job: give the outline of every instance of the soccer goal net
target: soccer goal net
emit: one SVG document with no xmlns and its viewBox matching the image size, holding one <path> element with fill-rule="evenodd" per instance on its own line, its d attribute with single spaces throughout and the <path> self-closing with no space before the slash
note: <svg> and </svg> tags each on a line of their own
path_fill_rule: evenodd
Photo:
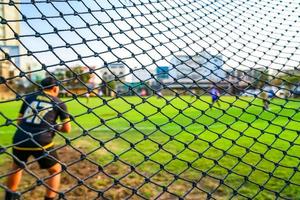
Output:
<svg viewBox="0 0 300 200">
<path fill-rule="evenodd" d="M 299 151 L 300 147 L 299 133 L 300 121 L 299 106 L 300 84 L 299 56 L 300 50 L 299 2 L 291 0 L 282 1 L 270 0 L 1 0 L 0 8 L 0 199 L 8 192 L 22 199 L 44 198 L 46 189 L 54 191 L 59 199 L 261 199 L 297 199 L 300 195 Z M 48 166 L 46 157 L 62 167 L 56 175 L 40 169 L 38 164 Z M 51 181 L 57 174 L 61 175 L 59 189 L 52 188 Z M 51 76 L 56 87 L 47 88 L 44 79 Z M 18 185 L 13 177 L 22 169 L 22 179 Z M 57 87 L 57 98 L 49 90 Z M 69 134 L 65 127 L 66 123 L 72 127 Z M 45 137 L 51 138 L 44 147 L 41 141 L 46 141 Z M 19 186 L 13 189 L 8 179 Z M 31 156 L 26 160 L 22 160 L 26 155 Z"/>
</svg>

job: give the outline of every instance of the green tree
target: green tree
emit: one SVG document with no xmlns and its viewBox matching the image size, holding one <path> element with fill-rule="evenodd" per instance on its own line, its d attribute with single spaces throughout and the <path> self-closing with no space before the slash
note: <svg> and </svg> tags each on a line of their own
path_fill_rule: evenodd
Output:
<svg viewBox="0 0 300 200">
<path fill-rule="evenodd" d="M 300 74 L 288 74 L 287 76 L 287 74 L 279 77 L 282 79 L 282 83 L 288 87 L 290 88 L 294 85 L 298 84 L 300 81 Z"/>
<path fill-rule="evenodd" d="M 112 90 L 115 90 L 116 89 L 116 85 L 117 85 L 116 81 L 110 81 L 107 83 L 108 87 Z"/>
<path fill-rule="evenodd" d="M 256 88 L 259 89 L 265 86 L 266 82 L 267 83 L 269 79 L 269 74 L 268 70 L 262 70 L 264 71 L 257 70 L 255 74 L 255 78 L 254 76 L 255 79 L 252 85 Z"/>
<path fill-rule="evenodd" d="M 71 80 L 70 84 L 75 85 L 81 84 L 81 82 L 86 83 L 89 81 L 91 76 L 90 73 L 84 71 L 83 67 L 78 65 L 73 68 L 69 69 L 71 70 L 66 71 L 66 78 Z"/>
<path fill-rule="evenodd" d="M 54 77 L 55 76 L 57 80 L 64 80 L 65 76 L 65 75 L 62 71 L 58 71 L 60 72 L 54 73 Z"/>
</svg>

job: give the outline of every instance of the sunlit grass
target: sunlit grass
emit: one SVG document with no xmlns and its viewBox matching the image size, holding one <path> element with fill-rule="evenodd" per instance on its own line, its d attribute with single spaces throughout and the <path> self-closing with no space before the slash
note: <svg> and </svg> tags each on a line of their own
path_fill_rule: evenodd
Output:
<svg viewBox="0 0 300 200">
<path fill-rule="evenodd" d="M 222 97 L 221 109 L 217 107 L 209 109 L 210 97 L 193 98 L 186 96 L 179 98 L 171 97 L 159 98 L 153 97 L 144 99 L 137 97 L 130 97 L 104 100 L 92 97 L 87 105 L 85 99 L 64 99 L 71 114 L 74 118 L 72 125 L 73 129 L 71 134 L 57 134 L 55 141 L 57 145 L 64 145 L 67 139 L 72 146 L 81 148 L 83 152 L 95 160 L 100 165 L 104 167 L 115 161 L 120 160 L 136 167 L 142 172 L 150 176 L 160 170 L 161 163 L 164 170 L 171 174 L 177 174 L 191 181 L 197 182 L 201 180 L 201 176 L 209 176 L 217 180 L 223 180 L 221 185 L 228 196 L 238 193 L 247 197 L 263 199 L 277 197 L 271 191 L 275 191 L 284 197 L 295 198 L 300 197 L 300 174 L 298 170 L 299 160 L 300 141 L 298 136 L 300 124 L 299 103 L 293 100 L 287 100 L 273 99 L 271 105 L 271 110 L 267 111 L 262 109 L 262 103 L 259 99 L 249 98 Z M 21 102 L 0 103 L 0 144 L 4 147 L 9 147 L 15 130 L 15 122 Z M 3 155 L 0 164 L 8 157 Z M 9 120 L 14 120 L 11 125 Z M 8 152 L 12 149 L 8 148 Z"/>
</svg>

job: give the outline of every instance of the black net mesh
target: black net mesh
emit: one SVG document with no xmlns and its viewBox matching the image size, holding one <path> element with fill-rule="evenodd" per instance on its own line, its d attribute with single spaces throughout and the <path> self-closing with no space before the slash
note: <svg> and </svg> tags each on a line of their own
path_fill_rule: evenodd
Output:
<svg viewBox="0 0 300 200">
<path fill-rule="evenodd" d="M 49 76 L 55 78 L 60 88 L 59 98 L 67 107 L 72 127 L 71 133 L 65 134 L 57 128 L 65 123 L 58 120 L 56 125 L 51 124 L 43 132 L 55 132 L 54 148 L 42 150 L 41 157 L 30 157 L 27 163 L 22 163 L 23 177 L 15 195 L 25 199 L 44 198 L 46 188 L 51 189 L 47 181 L 56 176 L 38 168 L 37 161 L 55 152 L 59 155 L 56 161 L 62 165 L 60 188 L 55 191 L 59 199 L 260 199 L 296 199 L 300 197 L 299 147 L 299 104 L 297 98 L 300 94 L 299 49 L 299 1 L 253 0 L 90 0 L 1 0 L 0 5 L 0 150 L 0 198 L 4 198 L 5 191 L 11 191 L 6 182 L 7 178 L 16 172 L 12 168 L 13 159 L 18 159 L 12 151 L 21 145 L 12 141 L 16 130 L 25 129 L 18 122 L 18 114 L 22 104 L 29 106 L 31 115 L 24 113 L 29 121 L 36 126 L 43 122 L 48 123 L 44 116 L 52 107 L 38 107 L 28 101 L 29 97 L 42 91 L 41 80 Z M 33 133 L 26 129 L 27 137 L 24 141 L 32 140 L 37 146 L 43 147 L 35 138 Z"/>
</svg>

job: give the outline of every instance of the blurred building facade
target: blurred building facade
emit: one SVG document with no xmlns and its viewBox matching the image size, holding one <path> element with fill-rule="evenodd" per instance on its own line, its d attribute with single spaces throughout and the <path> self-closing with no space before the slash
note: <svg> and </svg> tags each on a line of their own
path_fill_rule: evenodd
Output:
<svg viewBox="0 0 300 200">
<path fill-rule="evenodd" d="M 222 85 L 227 75 L 226 71 L 222 68 L 224 63 L 223 58 L 222 60 L 222 55 L 213 55 L 206 51 L 203 51 L 198 54 L 193 56 L 187 55 L 174 55 L 170 61 L 171 65 L 168 70 L 168 77 L 160 79 L 171 88 L 175 88 L 179 89 L 184 88 L 196 88 L 200 87 L 207 88 L 212 86 L 213 84 Z"/>
<path fill-rule="evenodd" d="M 0 24 L 0 37 L 1 59 L 5 59 L 5 56 L 4 51 L 8 56 L 9 54 L 11 62 L 7 61 L 1 62 L 0 65 L 0 76 L 7 77 L 9 77 L 13 75 L 18 75 L 16 74 L 20 71 L 13 65 L 20 67 L 20 56 L 19 58 L 20 46 L 19 42 L 15 37 L 15 33 L 18 34 L 20 33 L 20 24 L 17 22 L 10 22 L 10 20 L 14 20 L 15 21 L 19 19 L 20 19 L 20 15 L 16 8 L 13 6 L 8 6 L 8 4 L 0 4 L 0 16 L 5 20 L 6 20 L 9 25 L 5 24 Z"/>
<path fill-rule="evenodd" d="M 116 80 L 125 81 L 125 76 L 127 72 L 128 74 L 128 70 L 124 63 L 118 62 L 114 62 L 116 63 L 110 63 L 106 65 L 102 66 L 104 67 L 99 70 L 103 81 L 107 81 L 105 82 Z"/>
<path fill-rule="evenodd" d="M 15 38 L 15 34 L 20 34 L 20 23 L 16 21 L 20 19 L 20 14 L 16 8 L 19 5 L 11 6 L 8 5 L 9 0 L 4 0 L 0 5 L 0 15 L 2 19 L 7 23 L 1 23 L 0 26 L 0 75 L 5 79 L 16 76 L 18 75 L 19 71 L 17 67 L 20 67 L 20 46 L 19 41 Z M 8 96 L 14 95 L 8 88 L 3 85 L 0 85 L 0 94 L 1 92 L 0 98 L 5 98 Z M 17 2 L 19 1 L 14 1 Z"/>
</svg>

